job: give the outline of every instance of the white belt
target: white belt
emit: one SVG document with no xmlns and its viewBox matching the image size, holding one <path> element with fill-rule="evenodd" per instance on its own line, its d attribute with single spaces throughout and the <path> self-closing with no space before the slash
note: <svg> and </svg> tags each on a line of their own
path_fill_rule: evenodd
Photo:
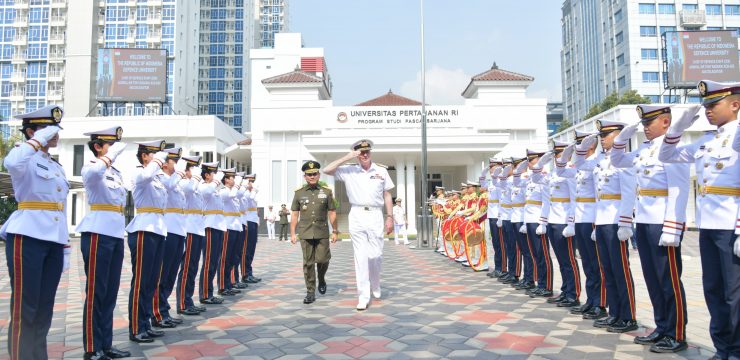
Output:
<svg viewBox="0 0 740 360">
<path fill-rule="evenodd" d="M 378 206 L 372 206 L 356 205 L 352 205 L 352 208 L 355 208 L 366 211 L 382 211 L 382 207 Z"/>
</svg>

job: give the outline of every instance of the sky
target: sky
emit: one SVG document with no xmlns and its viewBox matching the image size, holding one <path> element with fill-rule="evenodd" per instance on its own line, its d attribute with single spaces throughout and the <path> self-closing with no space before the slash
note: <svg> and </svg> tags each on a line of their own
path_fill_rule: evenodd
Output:
<svg viewBox="0 0 740 360">
<path fill-rule="evenodd" d="M 426 100 L 428 104 L 439 105 L 461 104 L 464 100 L 460 95 L 472 76 L 487 71 L 495 61 L 500 68 L 532 76 L 536 79 L 528 89 L 528 97 L 545 97 L 550 101 L 561 101 L 560 51 L 561 45 L 560 9 L 562 0 L 424 0 L 424 19 L 426 71 Z M 334 105 L 353 105 L 382 95 L 390 91 L 417 100 L 421 100 L 420 17 L 420 0 L 289 0 L 289 31 L 302 33 L 304 47 L 324 47 L 326 61 L 333 85 Z"/>
</svg>

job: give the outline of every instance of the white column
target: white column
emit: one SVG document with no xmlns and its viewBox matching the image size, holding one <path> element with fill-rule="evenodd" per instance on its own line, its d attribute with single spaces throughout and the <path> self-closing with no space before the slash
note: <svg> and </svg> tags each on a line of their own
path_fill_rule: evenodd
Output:
<svg viewBox="0 0 740 360">
<path fill-rule="evenodd" d="M 408 226 L 408 234 L 417 234 L 416 221 L 417 210 L 420 206 L 416 200 L 416 191 L 415 186 L 416 182 L 415 177 L 415 165 L 413 160 L 408 160 L 406 163 L 405 180 L 407 197 L 406 202 L 407 206 Z"/>
<path fill-rule="evenodd" d="M 406 189 L 406 185 L 405 162 L 401 159 L 396 161 L 395 169 L 396 167 L 396 177 L 395 181 L 396 189 L 396 197 L 403 199 L 403 205 L 406 210 L 408 215 L 409 204 L 407 200 Z"/>
</svg>

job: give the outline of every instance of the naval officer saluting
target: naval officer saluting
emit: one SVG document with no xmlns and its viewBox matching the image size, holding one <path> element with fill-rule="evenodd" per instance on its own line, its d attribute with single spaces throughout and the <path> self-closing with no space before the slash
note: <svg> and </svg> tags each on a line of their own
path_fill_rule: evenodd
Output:
<svg viewBox="0 0 740 360">
<path fill-rule="evenodd" d="M 99 360 L 131 356 L 129 352 L 116 349 L 112 347 L 113 314 L 119 289 L 124 252 L 125 219 L 123 214 L 127 192 L 123 185 L 121 173 L 112 165 L 127 145 L 121 142 L 122 128 L 117 126 L 111 128 L 83 134 L 91 137 L 88 146 L 96 159 L 82 166 L 81 173 L 91 211 L 82 220 L 75 230 L 81 234 L 81 249 L 87 277 L 83 315 L 83 335 L 84 359 Z"/>
<path fill-rule="evenodd" d="M 0 231 L 0 237 L 6 240 L 5 250 L 11 287 L 10 304 L 10 320 L 8 330 L 8 351 L 11 359 L 47 359 L 46 337 L 51 325 L 55 295 L 63 269 L 68 267 L 69 246 L 65 204 L 69 186 L 62 166 L 49 156 L 48 149 L 57 146 L 59 127 L 63 113 L 61 108 L 54 104 L 29 113 L 16 117 L 23 121 L 21 130 L 27 141 L 12 149 L 4 159 L 4 167 L 10 172 L 15 197 L 18 202 L 18 210 L 13 212 Z"/>
<path fill-rule="evenodd" d="M 358 296 L 357 310 L 361 311 L 367 309 L 371 294 L 378 299 L 381 295 L 380 276 L 382 261 L 383 239 L 383 229 L 387 235 L 393 231 L 392 206 L 392 197 L 389 191 L 395 186 L 390 177 L 386 168 L 376 163 L 371 160 L 371 151 L 373 143 L 369 140 L 364 139 L 356 142 L 350 147 L 351 151 L 343 157 L 329 164 L 324 170 L 325 174 L 335 176 L 336 180 L 344 181 L 349 199 L 352 206 L 349 216 L 349 231 L 353 245 Z M 359 164 L 353 164 L 341 165 L 354 158 L 358 158 Z M 385 218 L 382 212 L 385 208 Z"/>
</svg>

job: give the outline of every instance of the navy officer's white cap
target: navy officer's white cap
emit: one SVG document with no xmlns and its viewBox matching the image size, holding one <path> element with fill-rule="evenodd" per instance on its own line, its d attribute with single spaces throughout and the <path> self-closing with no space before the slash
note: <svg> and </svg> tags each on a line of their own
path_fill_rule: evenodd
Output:
<svg viewBox="0 0 740 360">
<path fill-rule="evenodd" d="M 167 153 L 167 159 L 172 159 L 176 161 L 179 160 L 182 154 L 182 148 L 180 147 L 174 147 L 172 148 L 164 149 L 163 151 Z"/>
<path fill-rule="evenodd" d="M 200 164 L 201 160 L 201 156 L 197 155 L 188 155 L 180 157 L 185 161 L 185 162 L 194 166 L 198 166 Z"/>
<path fill-rule="evenodd" d="M 442 190 L 444 191 L 445 189 L 445 187 L 441 186 L 435 186 L 435 191 Z"/>
<path fill-rule="evenodd" d="M 466 183 L 461 183 L 461 186 L 459 187 L 463 188 L 467 188 L 469 185 Z"/>
<path fill-rule="evenodd" d="M 652 120 L 663 114 L 670 114 L 671 110 L 670 105 L 666 104 L 641 104 L 636 106 L 636 110 L 641 121 L 647 121 Z"/>
<path fill-rule="evenodd" d="M 49 105 L 25 114 L 16 115 L 15 118 L 22 120 L 22 126 L 35 125 L 47 125 L 45 126 L 53 125 L 61 128 L 60 123 L 63 116 L 63 109 L 58 105 Z"/>
<path fill-rule="evenodd" d="M 730 95 L 736 94 L 740 94 L 740 82 L 718 82 L 707 80 L 703 80 L 698 83 L 697 87 L 702 98 L 702 104 L 705 105 L 711 104 L 721 100 Z"/>
<path fill-rule="evenodd" d="M 583 139 L 588 136 L 593 135 L 598 135 L 598 132 L 591 132 L 581 131 L 576 129 L 575 131 L 574 129 L 574 136 L 576 141 L 579 141 Z"/>
<path fill-rule="evenodd" d="M 601 119 L 596 121 L 596 126 L 598 131 L 602 134 L 609 133 L 613 131 L 620 130 L 627 126 L 627 123 L 621 121 L 615 120 L 611 120 Z"/>
<path fill-rule="evenodd" d="M 245 173 L 246 172 L 238 172 L 237 171 L 236 176 L 244 177 Z"/>
<path fill-rule="evenodd" d="M 122 135 L 123 131 L 121 126 L 115 126 L 109 128 L 96 131 L 87 132 L 82 135 L 86 136 L 90 136 L 90 140 L 101 140 L 112 143 L 118 141 L 122 140 Z"/>
<path fill-rule="evenodd" d="M 467 185 L 470 186 L 480 187 L 480 183 L 476 181 L 467 181 Z"/>
<path fill-rule="evenodd" d="M 570 145 L 569 143 L 556 140 L 553 140 L 552 144 L 553 148 L 553 149 L 556 153 L 561 152 L 568 146 Z"/>
<path fill-rule="evenodd" d="M 224 176 L 236 176 L 236 169 L 234 168 L 230 168 L 228 169 L 224 169 L 220 170 L 224 173 Z"/>
<path fill-rule="evenodd" d="M 256 174 L 252 173 L 250 174 L 248 174 L 244 176 L 245 179 L 250 180 L 250 179 L 252 180 L 256 180 Z"/>
<path fill-rule="evenodd" d="M 164 140 L 152 140 L 154 141 L 136 142 L 136 144 L 138 144 L 140 150 L 145 150 L 151 152 L 158 152 L 164 150 L 164 149 L 166 145 L 166 141 Z"/>
<path fill-rule="evenodd" d="M 365 139 L 361 139 L 352 144 L 350 148 L 352 150 L 358 151 L 362 151 L 371 150 L 374 144 L 371 140 Z"/>
<path fill-rule="evenodd" d="M 532 160 L 536 158 L 538 158 L 544 155 L 545 153 L 545 151 L 540 151 L 528 149 L 526 149 L 526 151 L 527 159 Z"/>
<path fill-rule="evenodd" d="M 213 173 L 217 172 L 219 163 L 217 160 L 216 162 L 202 163 L 201 166 L 203 172 L 208 173 Z"/>
</svg>

